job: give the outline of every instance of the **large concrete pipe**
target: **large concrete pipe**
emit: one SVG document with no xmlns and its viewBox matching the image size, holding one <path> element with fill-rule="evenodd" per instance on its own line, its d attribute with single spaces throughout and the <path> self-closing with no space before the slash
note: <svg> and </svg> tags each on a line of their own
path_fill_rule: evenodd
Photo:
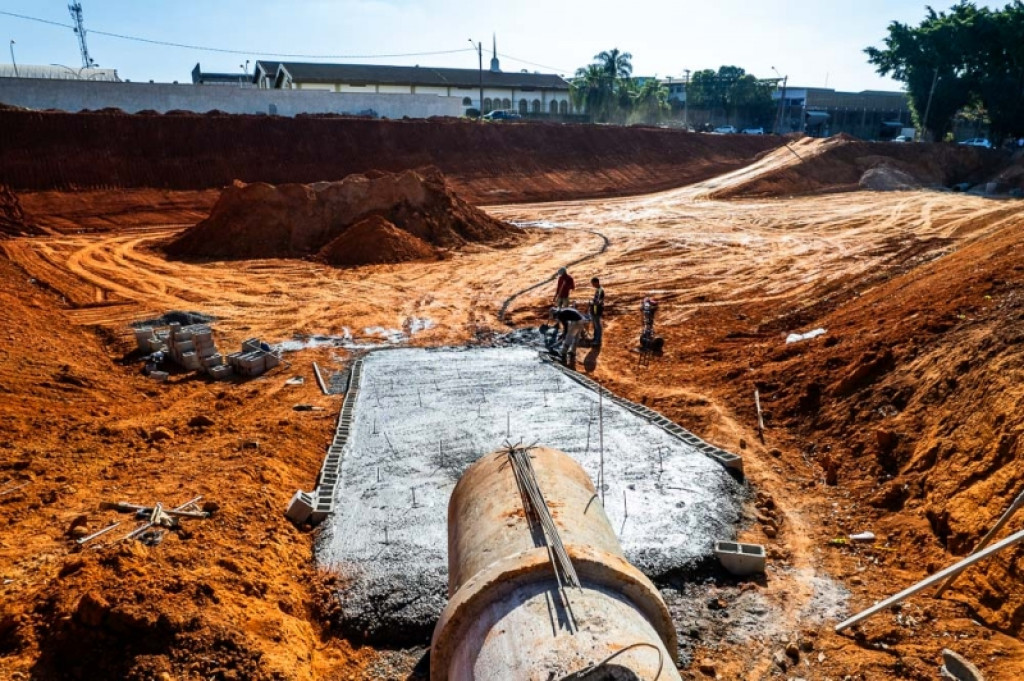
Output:
<svg viewBox="0 0 1024 681">
<path fill-rule="evenodd" d="M 590 478 L 578 463 L 562 452 L 545 448 L 529 449 L 536 480 L 581 587 L 560 589 L 543 529 L 525 509 L 524 498 L 506 451 L 485 455 L 465 472 L 453 491 L 448 511 L 449 601 L 434 631 L 431 654 L 431 681 L 546 681 L 567 678 L 679 681 L 676 668 L 677 640 L 671 617 L 655 586 L 626 560 Z"/>
</svg>

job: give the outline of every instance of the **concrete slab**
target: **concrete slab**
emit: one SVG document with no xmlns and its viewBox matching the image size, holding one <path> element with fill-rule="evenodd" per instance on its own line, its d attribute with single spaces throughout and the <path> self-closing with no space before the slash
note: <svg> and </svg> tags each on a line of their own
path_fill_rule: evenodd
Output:
<svg viewBox="0 0 1024 681">
<path fill-rule="evenodd" d="M 578 460 L 595 482 L 600 477 L 598 395 L 538 357 L 535 350 L 514 347 L 458 350 L 401 349 L 376 352 L 365 358 L 349 437 L 345 444 L 332 515 L 324 523 L 316 548 L 318 563 L 347 577 L 341 593 L 342 624 L 350 633 L 396 642 L 425 640 L 445 603 L 447 571 L 447 505 L 451 490 L 465 468 L 506 441 L 541 444 L 564 451 Z M 653 578 L 710 556 L 716 538 L 734 536 L 743 487 L 694 443 L 687 442 L 605 396 L 603 408 L 606 510 L 629 561 Z"/>
</svg>

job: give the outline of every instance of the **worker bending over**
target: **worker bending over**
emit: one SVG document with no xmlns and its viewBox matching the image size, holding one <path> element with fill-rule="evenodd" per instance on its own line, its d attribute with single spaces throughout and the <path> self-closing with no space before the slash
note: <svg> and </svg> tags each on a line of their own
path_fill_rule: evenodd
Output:
<svg viewBox="0 0 1024 681">
<path fill-rule="evenodd" d="M 570 354 L 575 356 L 576 345 L 579 334 L 583 327 L 584 323 L 584 316 L 575 309 L 570 307 L 560 309 L 551 307 L 550 314 L 550 320 L 556 320 L 561 324 L 565 326 L 566 330 L 562 343 L 561 356 L 562 361 L 565 362 Z"/>
</svg>

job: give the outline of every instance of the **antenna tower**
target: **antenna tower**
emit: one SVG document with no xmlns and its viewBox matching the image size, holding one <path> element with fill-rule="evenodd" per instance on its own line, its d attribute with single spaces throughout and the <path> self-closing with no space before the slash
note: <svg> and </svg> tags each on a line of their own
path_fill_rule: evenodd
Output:
<svg viewBox="0 0 1024 681">
<path fill-rule="evenodd" d="M 81 3 L 77 2 L 68 4 L 68 8 L 75 25 L 73 29 L 77 36 L 80 48 L 83 68 L 89 68 L 97 65 L 90 57 L 86 41 L 86 31 L 84 27 L 82 7 Z"/>
</svg>

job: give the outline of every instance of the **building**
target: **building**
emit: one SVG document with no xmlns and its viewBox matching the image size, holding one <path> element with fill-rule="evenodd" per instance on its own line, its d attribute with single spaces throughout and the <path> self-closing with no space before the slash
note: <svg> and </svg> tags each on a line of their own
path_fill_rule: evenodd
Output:
<svg viewBox="0 0 1024 681">
<path fill-rule="evenodd" d="M 569 83 L 559 75 L 538 73 L 501 71 L 495 47 L 488 70 L 426 67 L 257 61 L 253 79 L 258 87 L 269 89 L 315 90 L 339 93 L 425 94 L 443 97 L 458 97 L 465 109 L 477 109 L 484 113 L 500 109 L 513 109 L 522 114 L 566 115 L 574 112 L 569 94 Z"/>
<path fill-rule="evenodd" d="M 816 135 L 831 135 L 843 132 L 865 139 L 890 138 L 899 134 L 902 127 L 913 127 L 912 117 L 906 92 L 878 91 L 844 92 L 826 88 L 786 87 L 784 100 L 782 89 L 775 90 L 771 96 L 779 107 L 780 132 L 803 131 Z"/>
<path fill-rule="evenodd" d="M 224 85 L 238 87 L 251 87 L 253 79 L 249 74 L 241 70 L 237 73 L 221 73 L 203 72 L 198 62 L 193 69 L 191 74 L 192 78 L 192 83 L 196 85 Z"/>
<path fill-rule="evenodd" d="M 56 80 L 77 80 L 99 82 L 121 82 L 116 69 L 88 68 L 74 68 L 62 65 L 0 64 L 0 78 L 14 78 Z"/>
</svg>

